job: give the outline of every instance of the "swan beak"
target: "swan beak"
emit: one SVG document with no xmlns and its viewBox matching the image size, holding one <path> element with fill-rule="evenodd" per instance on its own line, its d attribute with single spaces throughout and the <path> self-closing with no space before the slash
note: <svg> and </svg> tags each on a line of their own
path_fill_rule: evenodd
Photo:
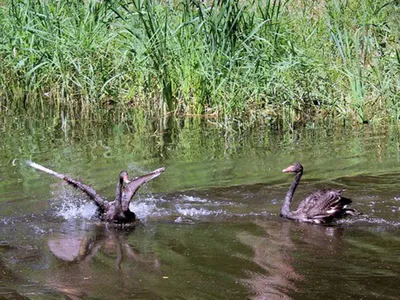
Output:
<svg viewBox="0 0 400 300">
<path fill-rule="evenodd" d="M 286 173 L 287 172 L 294 172 L 295 171 L 295 167 L 296 166 L 292 165 L 287 168 L 281 171 L 284 172 Z"/>
</svg>

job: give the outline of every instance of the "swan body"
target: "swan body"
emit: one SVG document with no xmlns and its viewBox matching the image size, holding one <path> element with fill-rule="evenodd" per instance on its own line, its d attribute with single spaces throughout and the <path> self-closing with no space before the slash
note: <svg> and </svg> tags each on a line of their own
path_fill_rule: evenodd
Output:
<svg viewBox="0 0 400 300">
<path fill-rule="evenodd" d="M 299 183 L 303 173 L 303 165 L 296 163 L 283 170 L 283 172 L 291 172 L 296 174 L 295 178 L 286 195 L 284 202 L 282 206 L 280 215 L 285 218 L 302 222 L 314 223 L 318 224 L 331 222 L 334 219 L 343 217 L 347 215 L 356 215 L 356 211 L 347 207 L 352 203 L 351 199 L 342 196 L 342 190 L 324 189 L 315 192 L 300 202 L 296 210 L 290 212 L 290 204 L 292 201 L 294 193 Z"/>
</svg>

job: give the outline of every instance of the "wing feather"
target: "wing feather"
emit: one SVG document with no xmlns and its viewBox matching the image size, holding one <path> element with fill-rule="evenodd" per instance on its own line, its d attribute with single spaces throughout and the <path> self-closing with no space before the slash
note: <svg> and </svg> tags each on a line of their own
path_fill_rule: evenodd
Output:
<svg viewBox="0 0 400 300">
<path fill-rule="evenodd" d="M 159 168 L 147 174 L 141 176 L 130 180 L 130 184 L 129 182 L 124 188 L 122 198 L 122 205 L 123 210 L 127 210 L 129 208 L 129 204 L 131 200 L 136 193 L 139 188 L 145 183 L 157 177 L 166 170 L 164 169 L 166 168 Z"/>
<path fill-rule="evenodd" d="M 306 217 L 310 219 L 319 219 L 332 218 L 344 212 L 345 206 L 353 202 L 348 198 L 342 197 L 341 190 L 324 189 L 316 192 L 310 195 L 300 203 L 296 211 L 296 212 L 301 213 Z"/>
</svg>

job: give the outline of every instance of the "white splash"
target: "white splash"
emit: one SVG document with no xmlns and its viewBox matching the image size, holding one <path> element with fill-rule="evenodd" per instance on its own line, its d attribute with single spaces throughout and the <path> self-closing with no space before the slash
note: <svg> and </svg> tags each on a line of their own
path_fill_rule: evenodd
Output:
<svg viewBox="0 0 400 300">
<path fill-rule="evenodd" d="M 337 220 L 337 223 L 340 224 L 352 224 L 361 223 L 378 224 L 383 225 L 400 226 L 400 222 L 396 221 L 387 220 L 382 218 L 369 217 L 365 216 L 366 217 L 357 218 L 353 218 L 343 219 Z"/>
<path fill-rule="evenodd" d="M 186 202 L 203 203 L 207 203 L 208 201 L 209 200 L 198 198 L 200 197 L 195 197 L 191 196 L 183 195 L 182 200 Z"/>
<path fill-rule="evenodd" d="M 193 220 L 189 218 L 185 218 L 185 217 L 180 216 L 176 218 L 174 222 L 178 224 L 194 224 Z"/>
<path fill-rule="evenodd" d="M 140 220 L 146 220 L 150 217 L 159 217 L 164 216 L 169 214 L 167 210 L 158 207 L 155 203 L 137 202 L 131 202 L 130 206 L 130 210 L 133 211 Z"/>
<path fill-rule="evenodd" d="M 95 204 L 88 202 L 80 200 L 81 201 L 75 201 L 71 200 L 64 200 L 58 207 L 56 211 L 56 215 L 63 218 L 67 220 L 80 218 L 87 219 L 91 219 L 96 216 L 97 212 L 97 208 Z"/>
<path fill-rule="evenodd" d="M 191 223 L 194 219 L 198 220 L 204 217 L 231 216 L 238 215 L 229 211 L 229 207 L 238 206 L 238 204 L 227 201 L 216 201 L 199 197 L 183 195 L 170 199 L 152 195 L 138 195 L 130 204 L 130 210 L 136 214 L 138 219 L 145 222 L 149 219 L 154 219 L 166 217 L 173 217 L 177 223 Z M 89 200 L 85 198 L 77 198 L 76 194 L 66 188 L 61 196 L 61 204 L 58 199 L 53 205 L 56 215 L 66 220 L 83 219 L 92 219 L 96 217 L 97 213 L 97 207 Z"/>
<path fill-rule="evenodd" d="M 178 213 L 184 216 L 196 217 L 201 216 L 205 216 L 226 214 L 226 211 L 221 209 L 215 211 L 206 209 L 204 208 L 184 208 L 178 205 L 175 206 Z"/>
</svg>

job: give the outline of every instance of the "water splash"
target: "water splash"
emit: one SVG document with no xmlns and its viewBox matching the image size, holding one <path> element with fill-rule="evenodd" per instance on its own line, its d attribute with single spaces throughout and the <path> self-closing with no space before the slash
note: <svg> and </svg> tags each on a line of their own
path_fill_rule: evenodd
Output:
<svg viewBox="0 0 400 300">
<path fill-rule="evenodd" d="M 46 228 L 39 225 L 37 225 L 33 224 L 32 226 L 31 224 L 31 229 L 34 231 L 35 235 L 42 235 L 47 234 L 53 232 L 53 228 L 47 229 Z"/>
<path fill-rule="evenodd" d="M 183 216 L 197 217 L 204 216 L 209 216 L 226 215 L 227 213 L 227 211 L 220 209 L 215 211 L 203 208 L 186 208 L 182 207 L 179 205 L 177 205 L 176 208 L 177 213 Z"/>
<path fill-rule="evenodd" d="M 226 218 L 233 217 L 260 216 L 270 215 L 265 212 L 256 213 L 247 211 L 246 206 L 241 203 L 229 201 L 209 199 L 202 197 L 184 194 L 164 195 L 142 195 L 136 197 L 130 204 L 130 210 L 133 211 L 142 222 L 146 222 L 150 219 L 172 219 L 177 223 L 192 223 L 195 221 L 208 220 L 222 217 Z M 85 198 L 80 198 L 76 192 L 66 188 L 53 204 L 53 208 L 57 217 L 61 217 L 66 220 L 83 219 L 89 220 L 97 217 L 97 207 L 89 200 Z M 238 207 L 241 211 L 236 211 Z"/>
<path fill-rule="evenodd" d="M 182 195 L 182 201 L 194 203 L 205 203 L 209 202 L 209 200 L 187 195 Z"/>
<path fill-rule="evenodd" d="M 337 223 L 340 224 L 350 224 L 363 223 L 372 224 L 385 225 L 396 226 L 400 226 L 400 222 L 396 221 L 387 220 L 382 218 L 378 218 L 365 216 L 364 217 L 358 218 L 353 218 L 343 219 L 337 220 Z"/>
<path fill-rule="evenodd" d="M 92 219 L 97 215 L 97 209 L 96 205 L 81 200 L 82 201 L 68 202 L 62 202 L 57 211 L 56 210 L 56 215 L 60 217 L 62 217 L 67 220 L 72 219 L 82 218 L 87 220 Z"/>
<path fill-rule="evenodd" d="M 221 206 L 232 206 L 231 202 L 222 203 L 219 201 L 214 201 L 198 197 L 191 196 L 182 194 L 168 199 L 161 197 L 148 196 L 132 202 L 129 208 L 136 213 L 139 219 L 145 221 L 150 218 L 169 217 L 173 217 L 177 223 L 192 223 L 191 218 L 199 219 L 203 217 L 225 215 L 230 215 L 229 211 L 224 209 L 219 208 Z M 217 205 L 218 209 L 214 209 Z"/>
<path fill-rule="evenodd" d="M 181 217 L 177 217 L 174 221 L 175 223 L 180 224 L 194 224 L 194 221 L 192 219 L 186 218 L 179 216 Z"/>
<path fill-rule="evenodd" d="M 170 215 L 170 212 L 166 209 L 157 205 L 158 202 L 163 202 L 163 200 L 161 199 L 147 198 L 149 199 L 142 199 L 139 201 L 131 202 L 130 206 L 130 210 L 133 211 L 140 220 L 145 221 L 150 217 L 159 217 L 166 216 Z"/>
<path fill-rule="evenodd" d="M 78 198 L 70 189 L 65 189 L 60 196 L 61 200 L 61 203 L 56 200 L 51 204 L 52 208 L 56 213 L 55 213 L 57 217 L 61 217 L 67 220 L 78 219 L 82 219 L 82 218 L 87 220 L 92 219 L 97 216 L 97 208 L 95 204 L 86 199 Z"/>
</svg>

